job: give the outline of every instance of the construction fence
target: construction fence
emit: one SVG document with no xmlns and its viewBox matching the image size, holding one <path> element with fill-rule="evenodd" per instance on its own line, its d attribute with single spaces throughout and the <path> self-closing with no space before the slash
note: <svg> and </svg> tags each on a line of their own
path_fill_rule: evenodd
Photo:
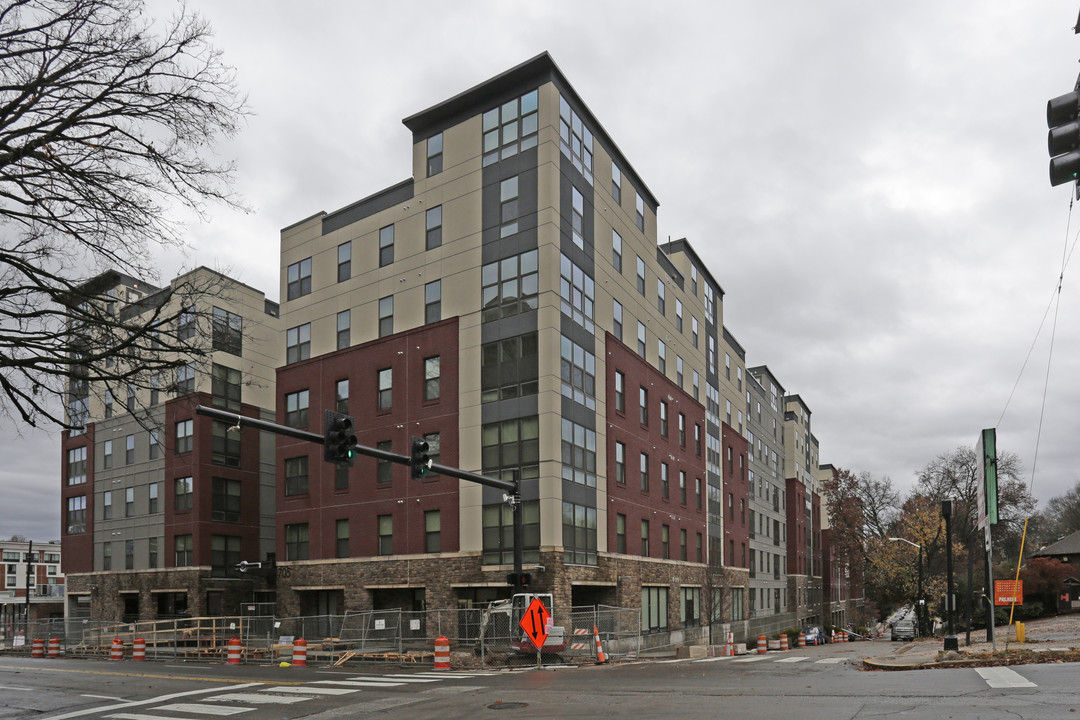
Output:
<svg viewBox="0 0 1080 720">
<path fill-rule="evenodd" d="M 10 651 L 30 653 L 33 639 L 58 639 L 64 656 L 109 657 L 117 639 L 124 646 L 124 659 L 130 659 L 136 639 L 143 641 L 146 660 L 170 660 L 225 661 L 232 639 L 240 639 L 242 662 L 292 662 L 297 647 L 304 646 L 308 664 L 376 663 L 433 665 L 436 639 L 448 640 L 452 668 L 493 668 L 597 662 L 601 653 L 608 663 L 634 657 L 642 650 L 640 610 L 601 606 L 591 606 L 555 612 L 546 628 L 547 636 L 540 653 L 519 625 L 523 611 L 519 608 L 495 607 L 414 611 L 398 609 L 288 618 L 249 616 L 186 618 L 129 623 L 109 623 L 80 619 L 55 619 L 30 622 L 26 635 L 5 642 Z"/>
</svg>

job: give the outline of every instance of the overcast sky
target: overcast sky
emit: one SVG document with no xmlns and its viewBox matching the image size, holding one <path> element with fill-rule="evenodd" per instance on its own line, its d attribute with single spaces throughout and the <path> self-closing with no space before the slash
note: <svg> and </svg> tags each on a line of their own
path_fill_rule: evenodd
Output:
<svg viewBox="0 0 1080 720">
<path fill-rule="evenodd" d="M 190 0 L 187 6 L 209 19 L 255 113 L 240 137 L 218 150 L 239 162 L 237 185 L 254 213 L 216 212 L 209 224 L 189 223 L 190 255 L 161 257 L 164 280 L 184 265 L 217 266 L 277 300 L 279 229 L 321 211 L 333 211 L 410 176 L 411 136 L 400 120 L 547 50 L 657 198 L 660 239 L 688 237 L 724 289 L 724 323 L 747 350 L 747 365 L 768 364 L 784 385 L 809 403 L 823 463 L 889 477 L 906 493 L 917 471 L 941 453 L 974 443 L 981 428 L 997 427 L 999 451 L 1017 452 L 1041 504 L 1080 481 L 1078 425 L 1072 411 L 1080 407 L 1080 303 L 1069 264 L 1057 305 L 1057 280 L 1080 227 L 1080 216 L 1070 219 L 1070 188 L 1048 186 L 1045 101 L 1073 89 L 1080 55 L 1076 2 L 877 2 L 652 2 L 304 2 L 248 1 Z M 59 445 L 56 434 L 9 427 L 2 428 L 0 537 L 18 533 L 43 541 L 59 537 Z M 175 12 L 173 0 L 153 0 L 151 13 Z"/>
</svg>

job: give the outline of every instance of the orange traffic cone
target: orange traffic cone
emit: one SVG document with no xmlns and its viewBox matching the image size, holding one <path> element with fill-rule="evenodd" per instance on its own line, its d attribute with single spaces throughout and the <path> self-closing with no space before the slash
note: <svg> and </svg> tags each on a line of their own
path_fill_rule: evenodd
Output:
<svg viewBox="0 0 1080 720">
<path fill-rule="evenodd" d="M 606 659 L 602 647 L 597 626 L 594 624 L 594 634 L 597 658 L 597 664 L 606 664 Z"/>
</svg>

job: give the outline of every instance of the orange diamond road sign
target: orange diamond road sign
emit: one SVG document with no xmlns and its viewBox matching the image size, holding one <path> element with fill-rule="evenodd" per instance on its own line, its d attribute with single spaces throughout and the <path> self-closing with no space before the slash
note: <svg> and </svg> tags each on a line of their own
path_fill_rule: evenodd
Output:
<svg viewBox="0 0 1080 720">
<path fill-rule="evenodd" d="M 542 648 L 548 636 L 547 628 L 548 622 L 551 617 L 550 613 L 539 598 L 533 598 L 519 624 L 521 628 L 537 649 Z"/>
<path fill-rule="evenodd" d="M 1023 580 L 1012 581 L 1008 580 L 995 580 L 994 596 L 995 606 L 1005 606 L 1014 604 L 1023 605 Z"/>
</svg>

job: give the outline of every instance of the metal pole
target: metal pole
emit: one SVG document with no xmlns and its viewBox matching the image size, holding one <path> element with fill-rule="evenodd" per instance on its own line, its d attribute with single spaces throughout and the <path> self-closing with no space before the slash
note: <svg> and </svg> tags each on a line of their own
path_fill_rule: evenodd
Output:
<svg viewBox="0 0 1080 720">
<path fill-rule="evenodd" d="M 519 469 L 513 470 L 514 486 L 512 502 L 513 518 L 513 547 L 514 579 L 514 593 L 520 593 L 524 591 L 523 576 L 523 521 Z"/>
<path fill-rule="evenodd" d="M 26 559 L 25 586 L 25 608 L 24 631 L 27 645 L 31 645 L 29 628 L 30 612 L 30 592 L 32 572 L 33 545 L 33 541 L 30 539 Z"/>
<path fill-rule="evenodd" d="M 919 547 L 918 584 L 918 591 L 916 619 L 919 624 L 917 635 L 920 637 L 925 637 L 925 602 L 923 592 L 923 548 L 921 543 Z"/>
<path fill-rule="evenodd" d="M 947 578 L 946 613 L 948 635 L 944 641 L 944 651 L 958 651 L 959 647 L 958 640 L 955 635 L 955 620 L 954 583 L 952 545 L 951 537 L 953 504 L 951 500 L 942 500 L 942 512 L 946 525 L 946 544 Z"/>
</svg>

